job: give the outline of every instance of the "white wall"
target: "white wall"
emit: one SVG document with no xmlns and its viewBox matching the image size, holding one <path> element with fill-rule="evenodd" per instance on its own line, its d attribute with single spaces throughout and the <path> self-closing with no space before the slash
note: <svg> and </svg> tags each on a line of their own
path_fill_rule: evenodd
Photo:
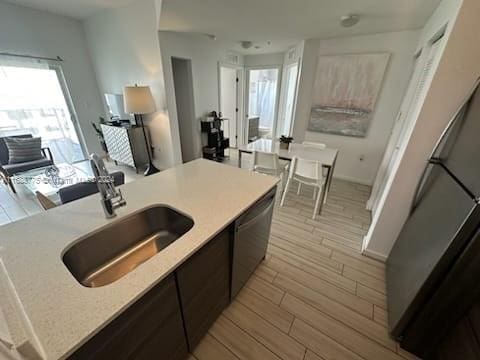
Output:
<svg viewBox="0 0 480 360">
<path fill-rule="evenodd" d="M 54 57 L 59 56 L 65 60 L 61 64 L 67 85 L 71 95 L 75 111 L 89 152 L 101 152 L 101 148 L 91 125 L 91 121 L 98 122 L 98 116 L 105 116 L 91 61 L 89 57 L 86 43 L 81 23 L 77 20 L 11 4 L 0 2 L 0 52 L 7 52 L 46 57 Z"/>
<path fill-rule="evenodd" d="M 114 93 L 121 94 L 124 86 L 135 84 L 150 86 L 156 102 L 157 112 L 144 118 L 150 130 L 156 167 L 163 169 L 179 163 L 180 145 L 178 139 L 178 128 L 177 123 L 171 123 L 167 110 L 161 57 L 157 33 L 159 8 L 160 2 L 156 0 L 136 0 L 126 6 L 100 11 L 87 19 L 84 23 L 85 31 L 91 55 L 94 65 L 101 93 Z"/>
<path fill-rule="evenodd" d="M 285 53 L 280 52 L 280 53 L 263 54 L 251 55 L 245 55 L 244 58 L 245 67 L 270 66 L 283 66 Z"/>
<path fill-rule="evenodd" d="M 380 163 L 395 119 L 412 70 L 413 60 L 415 49 L 419 36 L 419 30 L 406 31 L 323 40 L 314 39 L 305 41 L 300 80 L 293 135 L 296 142 L 305 140 L 321 142 L 340 150 L 335 172 L 336 177 L 366 184 L 372 184 L 378 167 Z M 365 53 L 374 53 L 377 52 L 387 52 L 391 54 L 381 91 L 378 98 L 374 114 L 365 138 L 358 138 L 334 135 L 307 131 L 308 121 L 310 114 L 313 87 L 318 56 L 327 55 Z"/>
<path fill-rule="evenodd" d="M 159 32 L 160 45 L 161 49 L 169 115 L 172 122 L 177 122 L 178 117 L 176 109 L 171 60 L 172 57 L 187 59 L 191 59 L 192 63 L 192 72 L 194 92 L 194 97 L 195 117 L 192 125 L 194 132 L 193 140 L 197 158 L 202 156 L 201 151 L 202 145 L 200 129 L 200 120 L 204 118 L 207 113 L 213 110 L 218 111 L 219 107 L 218 78 L 218 66 L 219 62 L 228 62 L 228 55 L 233 53 L 224 48 L 222 44 L 211 40 L 204 36 L 183 34 L 168 32 Z M 238 65 L 243 66 L 243 56 L 237 54 L 239 61 Z"/>
<path fill-rule="evenodd" d="M 447 28 L 443 55 L 438 64 L 434 64 L 436 71 L 430 83 L 426 84 L 426 90 L 414 114 L 416 121 L 411 135 L 401 149 L 399 159 L 387 183 L 386 190 L 380 202 L 377 214 L 373 219 L 372 226 L 364 241 L 365 253 L 379 257 L 387 257 L 406 219 L 416 187 L 425 166 L 426 162 L 438 139 L 448 123 L 469 92 L 480 75 L 480 43 L 478 39 L 478 18 L 480 14 L 480 2 L 476 0 L 444 0 L 432 17 L 422 33 L 420 47 L 424 44 L 446 24 Z"/>
</svg>

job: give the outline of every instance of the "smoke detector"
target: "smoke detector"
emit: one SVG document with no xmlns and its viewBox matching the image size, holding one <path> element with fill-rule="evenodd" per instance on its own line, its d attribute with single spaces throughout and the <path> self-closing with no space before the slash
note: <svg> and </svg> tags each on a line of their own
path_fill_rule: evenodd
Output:
<svg viewBox="0 0 480 360">
<path fill-rule="evenodd" d="M 247 49 L 251 48 L 253 45 L 252 41 L 241 41 L 241 44 L 242 48 Z"/>
<path fill-rule="evenodd" d="M 341 17 L 340 20 L 340 24 L 344 27 L 351 27 L 357 24 L 358 23 L 360 18 L 359 15 L 352 14 L 350 15 L 346 15 Z"/>
</svg>

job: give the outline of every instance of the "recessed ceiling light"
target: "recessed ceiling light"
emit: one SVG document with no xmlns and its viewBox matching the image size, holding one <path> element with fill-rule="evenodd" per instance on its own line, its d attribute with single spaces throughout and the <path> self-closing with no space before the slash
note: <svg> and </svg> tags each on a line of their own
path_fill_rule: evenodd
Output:
<svg viewBox="0 0 480 360">
<path fill-rule="evenodd" d="M 343 27 L 351 27 L 357 24 L 358 23 L 360 18 L 359 15 L 353 14 L 349 15 L 342 16 L 340 19 L 340 22 Z"/>
</svg>

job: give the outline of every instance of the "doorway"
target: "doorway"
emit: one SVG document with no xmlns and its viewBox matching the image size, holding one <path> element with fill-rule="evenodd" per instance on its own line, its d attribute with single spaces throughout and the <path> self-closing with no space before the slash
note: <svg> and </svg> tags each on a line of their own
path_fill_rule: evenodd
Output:
<svg viewBox="0 0 480 360">
<path fill-rule="evenodd" d="M 86 148 L 78 124 L 74 115 L 74 111 L 60 65 L 42 61 L 5 58 L 0 57 L 0 136 L 9 136 L 23 134 L 30 134 L 36 137 L 41 137 L 43 147 L 50 147 L 55 163 L 73 163 L 86 159 Z"/>
<path fill-rule="evenodd" d="M 272 139 L 276 132 L 278 103 L 280 79 L 280 67 L 265 67 L 263 68 L 252 68 L 247 71 L 247 93 L 246 119 L 259 117 L 258 137 Z"/>
<path fill-rule="evenodd" d="M 182 158 L 183 164 L 199 157 L 197 149 L 199 145 L 196 140 L 195 131 L 195 123 L 194 100 L 193 88 L 192 63 L 190 59 L 177 58 L 171 57 L 172 69 L 176 107 L 179 129 Z"/>
<path fill-rule="evenodd" d="M 220 63 L 219 66 L 219 110 L 224 118 L 228 119 L 222 123 L 225 136 L 230 139 L 230 147 L 235 148 L 238 146 L 238 126 L 240 117 L 241 101 L 241 90 L 242 68 Z"/>
</svg>

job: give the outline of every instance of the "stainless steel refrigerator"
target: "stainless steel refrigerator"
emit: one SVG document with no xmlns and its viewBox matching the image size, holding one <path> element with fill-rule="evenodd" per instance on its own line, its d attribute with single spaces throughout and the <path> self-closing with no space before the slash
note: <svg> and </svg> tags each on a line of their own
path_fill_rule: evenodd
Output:
<svg viewBox="0 0 480 360">
<path fill-rule="evenodd" d="M 435 349 L 448 332 L 480 296 L 480 200 L 480 91 L 477 85 L 473 93 L 461 108 L 450 123 L 427 164 L 423 178 L 420 182 L 411 213 L 394 245 L 387 261 L 387 289 L 390 333 L 400 342 L 402 347 L 425 359 L 434 358 Z"/>
</svg>

